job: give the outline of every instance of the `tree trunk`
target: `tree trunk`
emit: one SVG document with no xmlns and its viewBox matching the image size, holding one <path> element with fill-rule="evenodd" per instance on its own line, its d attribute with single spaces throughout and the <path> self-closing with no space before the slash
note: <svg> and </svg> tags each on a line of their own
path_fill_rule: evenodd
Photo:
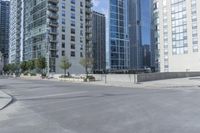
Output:
<svg viewBox="0 0 200 133">
<path fill-rule="evenodd" d="M 86 68 L 86 77 L 88 77 L 88 67 L 87 64 L 85 70 Z"/>
<path fill-rule="evenodd" d="M 64 69 L 64 77 L 66 77 L 66 69 Z"/>
</svg>

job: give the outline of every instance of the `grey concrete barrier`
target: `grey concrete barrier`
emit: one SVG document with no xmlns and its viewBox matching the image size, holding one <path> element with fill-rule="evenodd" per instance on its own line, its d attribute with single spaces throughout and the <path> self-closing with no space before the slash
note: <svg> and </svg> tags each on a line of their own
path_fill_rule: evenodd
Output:
<svg viewBox="0 0 200 133">
<path fill-rule="evenodd" d="M 137 76 L 133 74 L 92 74 L 95 78 L 97 81 L 105 81 L 105 83 L 114 82 L 122 82 L 127 83 L 125 82 L 131 83 L 135 83 L 137 80 Z"/>
<path fill-rule="evenodd" d="M 150 81 L 159 80 L 169 79 L 182 78 L 191 77 L 195 77 L 200 76 L 200 72 L 170 72 L 166 73 L 150 73 L 138 74 L 137 77 L 137 81 L 140 82 Z"/>
</svg>

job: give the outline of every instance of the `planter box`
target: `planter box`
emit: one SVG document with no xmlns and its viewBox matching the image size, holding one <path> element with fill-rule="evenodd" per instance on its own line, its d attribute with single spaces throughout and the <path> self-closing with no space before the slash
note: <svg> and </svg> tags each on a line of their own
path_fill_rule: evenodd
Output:
<svg viewBox="0 0 200 133">
<path fill-rule="evenodd" d="M 20 75 L 20 78 L 29 79 L 41 79 L 41 76 L 34 76 L 24 75 Z"/>
<path fill-rule="evenodd" d="M 59 80 L 64 81 L 71 81 L 80 82 L 84 82 L 84 79 L 80 78 L 58 78 Z"/>
</svg>

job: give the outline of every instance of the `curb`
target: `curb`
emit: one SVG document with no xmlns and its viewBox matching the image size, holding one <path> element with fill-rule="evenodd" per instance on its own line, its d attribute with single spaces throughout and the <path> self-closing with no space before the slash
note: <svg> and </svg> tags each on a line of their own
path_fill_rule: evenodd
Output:
<svg viewBox="0 0 200 133">
<path fill-rule="evenodd" d="M 0 104 L 0 111 L 4 109 L 10 105 L 14 100 L 14 98 L 10 95 L 6 93 L 5 92 L 0 90 L 0 94 L 2 93 L 3 93 L 3 97 L 1 97 L 1 95 L 0 96 L 0 103 L 1 101 L 2 98 L 4 100 L 4 103 L 2 105 Z"/>
</svg>

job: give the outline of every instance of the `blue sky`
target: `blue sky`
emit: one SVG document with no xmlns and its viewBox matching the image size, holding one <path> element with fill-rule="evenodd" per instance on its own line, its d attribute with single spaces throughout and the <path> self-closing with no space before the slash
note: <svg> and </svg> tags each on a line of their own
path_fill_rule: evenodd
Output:
<svg viewBox="0 0 200 133">
<path fill-rule="evenodd" d="M 95 10 L 105 14 L 106 13 L 108 12 L 109 6 L 109 0 L 93 0 L 93 7 Z"/>
<path fill-rule="evenodd" d="M 149 1 L 151 0 L 141 0 L 141 5 L 142 11 L 141 9 L 142 19 L 142 28 L 143 44 L 150 44 L 150 14 L 149 9 L 150 5 L 149 7 L 150 2 Z M 102 13 L 106 15 L 107 16 L 108 16 L 109 8 L 109 0 L 93 0 L 93 8 L 94 10 Z"/>
<path fill-rule="evenodd" d="M 141 9 L 142 21 L 142 32 L 143 40 L 143 44 L 150 44 L 150 27 L 151 23 L 150 12 L 150 1 L 152 0 L 141 0 L 141 7 L 142 11 Z"/>
</svg>

